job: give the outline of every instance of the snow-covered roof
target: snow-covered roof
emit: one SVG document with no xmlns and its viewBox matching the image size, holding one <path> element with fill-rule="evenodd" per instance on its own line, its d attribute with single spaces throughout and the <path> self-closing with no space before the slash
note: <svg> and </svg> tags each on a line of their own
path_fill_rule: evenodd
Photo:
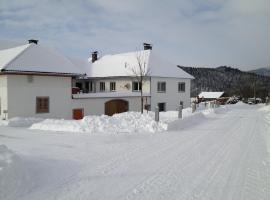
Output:
<svg viewBox="0 0 270 200">
<path fill-rule="evenodd" d="M 195 78 L 181 69 L 175 64 L 173 64 L 163 59 L 153 52 L 155 50 L 144 50 L 142 51 L 133 52 L 111 55 L 106 55 L 98 59 L 98 60 L 91 64 L 91 59 L 89 59 L 89 65 L 84 65 L 85 73 L 90 77 L 116 77 L 131 76 L 135 76 L 131 69 L 139 69 L 138 58 L 139 58 L 141 64 L 146 66 L 147 71 L 149 71 L 148 76 L 157 77 L 165 77 L 184 78 L 191 79 Z"/>
<path fill-rule="evenodd" d="M 32 44 L 28 44 L 19 46 L 12 48 L 0 50 L 0 71 L 25 72 L 34 72 L 49 73 L 72 74 L 84 74 L 83 70 L 79 70 L 70 60 L 56 51 L 52 49 L 39 45 L 31 43 Z"/>
<path fill-rule="evenodd" d="M 219 98 L 225 93 L 223 92 L 202 92 L 199 94 L 199 98 L 203 98 L 201 97 L 208 99 L 214 99 Z"/>
</svg>

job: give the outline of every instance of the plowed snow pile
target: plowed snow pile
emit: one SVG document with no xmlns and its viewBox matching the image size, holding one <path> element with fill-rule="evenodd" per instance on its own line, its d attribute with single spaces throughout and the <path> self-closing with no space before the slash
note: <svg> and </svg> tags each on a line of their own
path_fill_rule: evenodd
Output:
<svg viewBox="0 0 270 200">
<path fill-rule="evenodd" d="M 108 133 L 121 133 L 144 132 L 157 132 L 167 130 L 167 124 L 162 122 L 158 123 L 154 121 L 153 113 L 146 114 L 146 113 L 142 115 L 138 112 L 125 112 L 127 113 L 116 114 L 110 117 L 105 115 L 99 116 L 87 116 L 80 120 L 74 121 L 76 120 L 65 120 L 47 119 L 38 123 L 33 124 L 30 128 L 31 129 L 58 131 L 80 132 L 95 133 L 105 132 Z"/>
<path fill-rule="evenodd" d="M 164 131 L 168 130 L 172 130 L 185 128 L 201 122 L 205 120 L 206 116 L 210 117 L 214 117 L 218 114 L 223 114 L 221 113 L 227 112 L 228 107 L 222 107 L 214 109 L 207 107 L 203 104 L 198 107 L 196 112 L 192 114 L 191 108 L 186 108 L 182 110 L 183 119 L 178 119 L 178 111 L 174 111 L 160 112 L 160 120 L 158 123 L 154 120 L 155 118 L 155 112 L 150 112 L 142 114 L 139 112 L 127 112 L 113 115 L 113 116 L 102 115 L 100 116 L 87 116 L 80 120 L 49 119 L 33 118 L 23 118 L 19 117 L 13 118 L 9 120 L 0 121 L 0 126 L 25 127 L 30 127 L 30 129 L 35 129 L 39 130 L 50 131 L 88 133 L 122 133 L 151 132 L 151 133 Z M 171 125 L 169 124 L 174 123 Z"/>
<path fill-rule="evenodd" d="M 18 156 L 4 145 L 0 145 L 0 199 L 13 199 L 18 193 L 22 193 L 27 191 L 27 188 L 31 187 L 27 171 L 22 161 L 19 156 Z"/>
<path fill-rule="evenodd" d="M 8 120 L 0 120 L 0 126 L 4 126 L 17 127 L 28 127 L 35 123 L 45 120 L 41 118 L 35 118 L 31 117 L 27 118 L 19 117 L 15 117 Z"/>
</svg>

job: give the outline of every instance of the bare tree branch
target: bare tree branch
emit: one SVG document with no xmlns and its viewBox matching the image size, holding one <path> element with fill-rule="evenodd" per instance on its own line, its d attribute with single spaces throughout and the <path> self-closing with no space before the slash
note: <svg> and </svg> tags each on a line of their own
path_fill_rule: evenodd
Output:
<svg viewBox="0 0 270 200">
<path fill-rule="evenodd" d="M 131 70 L 132 76 L 133 77 L 135 77 L 139 84 L 139 88 L 141 85 L 141 91 L 140 89 L 141 95 L 141 113 L 143 113 L 143 86 L 150 73 L 150 69 L 148 67 L 146 63 L 146 58 L 145 51 L 138 51 L 136 55 L 136 64 L 133 66 L 129 67 L 130 72 Z"/>
</svg>

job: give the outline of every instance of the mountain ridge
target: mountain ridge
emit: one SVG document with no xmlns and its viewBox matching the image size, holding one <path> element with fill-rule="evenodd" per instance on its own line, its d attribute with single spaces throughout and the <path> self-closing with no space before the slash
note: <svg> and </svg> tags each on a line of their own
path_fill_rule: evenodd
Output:
<svg viewBox="0 0 270 200">
<path fill-rule="evenodd" d="M 237 68 L 234 68 L 226 66 L 220 66 L 216 68 L 202 68 L 179 66 L 182 69 L 188 73 L 195 77 L 195 79 L 191 81 L 191 96 L 196 96 L 202 91 L 224 91 L 228 96 L 237 95 L 246 98 L 254 96 L 254 84 L 255 86 L 255 92 L 257 97 L 264 98 L 270 94 L 270 77 L 256 74 L 253 72 L 249 72 L 242 71 Z"/>
<path fill-rule="evenodd" d="M 268 67 L 264 67 L 252 70 L 248 71 L 259 75 L 267 76 L 270 76 L 270 66 Z"/>
</svg>

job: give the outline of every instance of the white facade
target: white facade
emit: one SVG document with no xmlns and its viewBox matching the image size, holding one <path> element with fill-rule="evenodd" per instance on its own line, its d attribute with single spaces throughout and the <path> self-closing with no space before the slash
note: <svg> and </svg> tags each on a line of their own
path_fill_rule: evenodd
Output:
<svg viewBox="0 0 270 200">
<path fill-rule="evenodd" d="M 91 84 L 92 81 L 93 86 L 93 90 L 89 92 L 115 92 L 110 90 L 110 83 L 114 82 L 116 87 L 115 86 L 115 91 L 124 93 L 126 92 L 136 92 L 134 91 L 133 91 L 132 84 L 134 82 L 138 82 L 138 80 L 136 78 L 132 77 L 108 77 L 104 78 L 100 78 L 96 79 L 97 78 L 80 79 L 73 82 L 73 87 L 77 86 L 76 85 L 76 82 L 80 82 L 82 83 L 83 91 L 86 87 L 85 84 Z M 143 84 L 143 93 L 150 93 L 150 78 L 149 78 L 145 80 Z M 104 82 L 105 84 L 105 90 L 103 91 L 100 90 L 100 82 Z"/>
<path fill-rule="evenodd" d="M 0 115 L 1 119 L 6 117 L 4 116 L 7 115 L 3 113 L 7 110 L 8 106 L 8 99 L 7 94 L 8 96 L 7 88 L 8 90 L 7 85 L 7 76 L 5 75 L 0 75 Z"/>
<path fill-rule="evenodd" d="M 70 108 L 71 104 L 71 77 L 47 76 L 25 75 L 6 75 L 7 79 L 7 87 L 8 91 L 7 99 L 8 105 L 6 108 L 7 112 L 7 117 L 10 118 L 18 116 L 21 117 L 29 117 L 52 118 L 65 118 L 69 119 L 72 117 Z M 49 97 L 49 113 L 37 113 L 36 108 L 36 97 Z"/>
<path fill-rule="evenodd" d="M 165 103 L 166 107 L 165 111 L 173 110 L 177 110 L 181 102 L 185 108 L 190 106 L 190 79 L 174 78 L 155 77 L 151 77 L 146 80 L 143 85 L 143 96 L 149 96 L 144 98 L 144 104 L 150 104 L 152 112 L 154 111 L 156 106 L 160 103 Z M 132 89 L 132 82 L 137 80 L 131 77 L 121 77 L 117 78 L 113 77 L 109 78 L 90 79 L 84 80 L 77 80 L 80 82 L 92 82 L 95 86 L 95 94 L 82 93 L 84 94 L 74 95 L 78 102 L 78 99 L 88 99 L 82 101 L 89 101 L 89 105 L 90 104 L 95 101 L 99 101 L 101 105 L 99 106 L 100 108 L 93 113 L 103 114 L 104 104 L 107 100 L 102 98 L 110 97 L 116 99 L 123 99 L 129 97 L 130 101 L 132 98 L 132 104 L 138 104 L 136 107 L 138 112 L 140 109 L 140 92 L 134 92 Z M 157 86 L 158 82 L 166 82 L 166 92 L 159 92 Z M 178 83 L 185 83 L 185 91 L 178 91 Z M 116 87 L 116 91 L 110 91 L 110 83 L 115 81 Z M 100 82 L 105 82 L 105 91 L 101 92 L 99 86 L 100 88 Z M 134 99 L 134 96 L 137 96 L 137 103 Z M 116 92 L 116 95 L 113 93 Z M 129 85 L 129 87 L 125 86 Z"/>
<path fill-rule="evenodd" d="M 183 107 L 185 108 L 190 106 L 190 79 L 172 78 L 152 77 L 151 80 L 151 110 L 154 110 L 158 103 L 165 103 L 165 110 L 167 111 L 171 110 L 176 110 L 179 108 L 180 102 L 183 102 Z M 166 91 L 164 92 L 158 92 L 158 87 L 157 89 L 158 82 L 165 82 L 166 84 Z M 183 92 L 179 92 L 178 89 L 178 83 L 185 83 L 185 91 Z"/>
<path fill-rule="evenodd" d="M 140 103 L 140 97 L 116 97 L 112 98 L 108 97 L 100 97 L 96 98 L 81 98 L 73 99 L 72 104 L 72 109 L 82 109 L 84 110 L 84 114 L 85 116 L 90 115 L 100 115 L 105 114 L 105 103 L 111 100 L 115 99 L 119 99 L 123 100 L 128 101 L 128 110 L 131 111 L 139 111 L 140 109 L 141 104 Z"/>
</svg>

